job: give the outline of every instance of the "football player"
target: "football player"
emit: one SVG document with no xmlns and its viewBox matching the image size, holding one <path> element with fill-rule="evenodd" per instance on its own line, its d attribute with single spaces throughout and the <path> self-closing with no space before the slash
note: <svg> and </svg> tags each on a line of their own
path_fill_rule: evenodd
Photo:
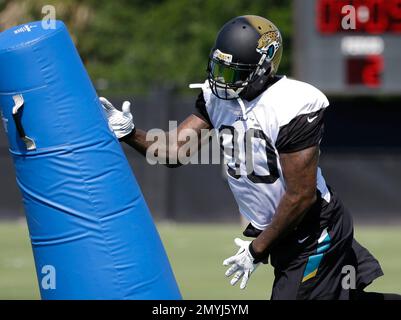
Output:
<svg viewBox="0 0 401 320">
<path fill-rule="evenodd" d="M 193 113 L 178 126 L 176 134 L 188 129 L 195 130 L 200 137 L 202 129 L 217 129 L 222 132 L 220 139 L 223 148 L 229 185 L 238 204 L 239 210 L 250 223 L 243 234 L 256 239 L 252 241 L 234 239 L 239 248 L 238 252 L 224 261 L 224 265 L 229 266 L 225 276 L 232 276 L 231 285 L 240 281 L 240 287 L 244 289 L 252 272 L 261 264 L 270 262 L 274 269 L 275 277 L 271 299 L 325 299 L 396 298 L 396 295 L 367 294 L 362 290 L 383 273 L 378 261 L 354 239 L 352 217 L 340 201 L 334 190 L 327 185 L 319 167 L 319 145 L 323 135 L 323 123 L 324 113 L 329 104 L 325 95 L 312 85 L 277 75 L 283 49 L 282 38 L 278 29 L 272 22 L 262 17 L 249 15 L 237 17 L 227 22 L 220 30 L 210 54 L 207 70 L 208 76 L 196 101 Z M 147 141 L 145 131 L 135 128 L 128 101 L 124 103 L 121 113 L 107 99 L 101 98 L 111 126 L 118 138 L 145 155 L 153 141 Z M 177 135 L 170 135 L 170 141 L 161 147 L 176 157 L 186 140 L 177 139 Z"/>
</svg>

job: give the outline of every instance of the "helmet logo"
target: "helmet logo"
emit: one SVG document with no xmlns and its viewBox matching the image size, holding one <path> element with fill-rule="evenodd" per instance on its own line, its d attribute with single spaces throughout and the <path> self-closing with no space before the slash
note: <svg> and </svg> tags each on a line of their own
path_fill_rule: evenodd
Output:
<svg viewBox="0 0 401 320">
<path fill-rule="evenodd" d="M 230 54 L 224 53 L 222 52 L 218 49 L 216 49 L 213 54 L 213 59 L 221 60 L 222 61 L 227 63 L 231 63 L 232 61 L 233 56 Z"/>
<path fill-rule="evenodd" d="M 275 51 L 279 48 L 280 44 L 280 33 L 277 31 L 268 31 L 262 35 L 258 41 L 258 45 L 256 49 L 257 53 L 264 54 L 268 53 L 269 49 L 270 49 L 270 45 L 274 44 L 274 50 Z M 274 55 L 274 52 L 273 53 L 272 55 Z M 272 57 L 273 56 L 269 57 L 272 58 Z"/>
</svg>

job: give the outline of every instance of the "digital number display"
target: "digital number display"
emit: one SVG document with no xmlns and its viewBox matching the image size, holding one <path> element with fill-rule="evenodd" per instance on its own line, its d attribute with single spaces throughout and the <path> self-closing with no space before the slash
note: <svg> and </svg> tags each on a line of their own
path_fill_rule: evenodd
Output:
<svg viewBox="0 0 401 320">
<path fill-rule="evenodd" d="M 328 95 L 351 96 L 401 96 L 401 0 L 299 0 L 293 1 L 295 38 L 294 45 L 294 77 L 317 87 Z"/>
<path fill-rule="evenodd" d="M 354 32 L 372 34 L 393 33 L 397 33 L 401 34 L 401 0 L 316 0 L 316 6 L 317 28 L 320 33 L 327 34 L 333 34 L 341 32 Z M 352 5 L 355 9 L 354 15 L 355 19 L 355 29 L 344 29 L 342 25 L 343 20 L 349 12 L 342 12 L 343 6 Z"/>
<path fill-rule="evenodd" d="M 347 76 L 347 85 L 362 85 L 371 88 L 376 88 L 380 87 L 381 83 L 381 77 L 383 70 L 384 64 L 382 55 L 371 55 L 373 56 L 357 57 L 347 58 L 346 64 L 347 68 L 346 74 Z"/>
</svg>

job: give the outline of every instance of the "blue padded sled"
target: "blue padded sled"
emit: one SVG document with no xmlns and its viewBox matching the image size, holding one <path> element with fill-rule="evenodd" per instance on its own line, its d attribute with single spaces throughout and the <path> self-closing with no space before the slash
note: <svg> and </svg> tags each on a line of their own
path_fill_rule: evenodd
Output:
<svg viewBox="0 0 401 320">
<path fill-rule="evenodd" d="M 109 128 L 95 91 L 65 26 L 61 21 L 56 21 L 56 29 L 43 29 L 41 22 L 34 22 L 12 28 L 0 33 L 0 109 L 9 141 L 10 150 L 15 166 L 17 182 L 22 193 L 34 256 L 41 295 L 42 299 L 182 299 L 166 254 L 139 187 L 118 141 Z"/>
</svg>

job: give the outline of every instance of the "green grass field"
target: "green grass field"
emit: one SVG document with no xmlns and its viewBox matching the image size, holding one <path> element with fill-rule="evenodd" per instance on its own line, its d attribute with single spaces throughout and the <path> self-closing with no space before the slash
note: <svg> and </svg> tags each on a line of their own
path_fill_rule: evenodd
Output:
<svg viewBox="0 0 401 320">
<path fill-rule="evenodd" d="M 270 290 L 272 283 L 272 270 L 270 266 L 261 266 L 251 278 L 247 289 L 242 291 L 237 287 L 231 287 L 224 275 L 225 269 L 222 265 L 223 259 L 236 251 L 236 247 L 233 242 L 233 238 L 241 234 L 240 225 L 228 224 L 164 224 L 158 226 L 184 298 L 189 299 L 267 299 L 270 295 Z M 38 299 L 39 297 L 35 275 L 32 255 L 25 222 L 5 222 L 0 224 L 0 299 Z M 397 226 L 362 226 L 356 227 L 356 237 L 364 245 L 379 259 L 386 275 L 378 280 L 369 288 L 373 291 L 394 292 L 401 293 L 401 256 L 400 252 L 401 234 L 401 225 Z"/>
</svg>

